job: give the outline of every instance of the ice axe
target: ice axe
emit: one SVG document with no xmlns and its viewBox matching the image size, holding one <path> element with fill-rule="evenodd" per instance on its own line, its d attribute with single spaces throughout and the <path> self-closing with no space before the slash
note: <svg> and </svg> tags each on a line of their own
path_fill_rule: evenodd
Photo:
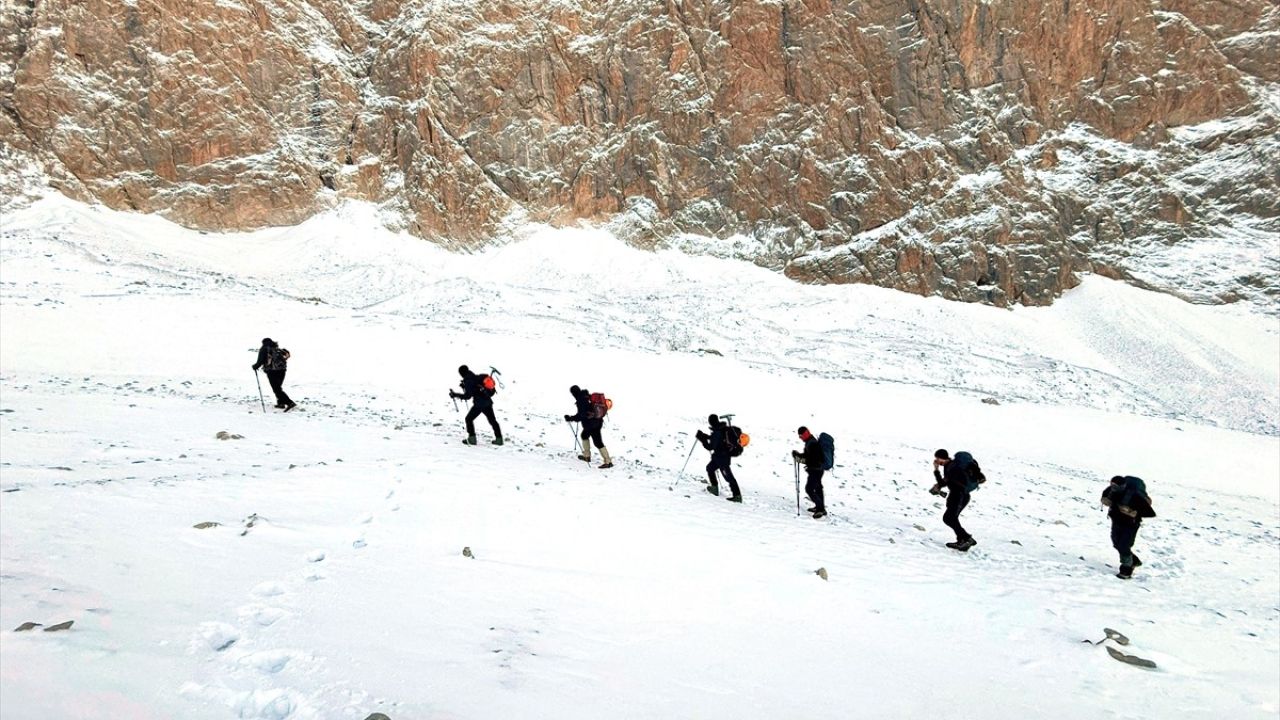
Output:
<svg viewBox="0 0 1280 720">
<path fill-rule="evenodd" d="M 491 365 L 490 368 L 490 376 L 493 377 L 499 388 L 504 388 L 505 386 L 501 379 L 501 371 Z"/>
</svg>

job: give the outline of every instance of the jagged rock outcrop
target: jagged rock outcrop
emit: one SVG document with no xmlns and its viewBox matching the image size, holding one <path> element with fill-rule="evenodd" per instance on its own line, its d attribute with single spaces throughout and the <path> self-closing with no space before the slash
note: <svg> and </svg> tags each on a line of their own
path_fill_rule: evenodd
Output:
<svg viewBox="0 0 1280 720">
<path fill-rule="evenodd" d="M 527 222 L 603 221 L 634 244 L 740 255 L 802 281 L 875 283 L 916 292 L 999 304 L 1048 302 L 1091 270 L 1208 301 L 1280 298 L 1280 256 L 1267 246 L 1280 233 L 1277 46 L 1280 42 L 1280 9 L 1267 0 L 1088 0 L 1066 3 L 933 0 L 367 0 L 223 0 L 217 3 L 105 0 L 10 1 L 0 25 L 0 160 L 10 176 L 31 160 L 64 192 L 214 230 L 294 223 L 346 197 L 381 202 L 387 223 L 458 248 L 474 248 Z M 1262 264 L 1241 268 L 1233 252 Z"/>
</svg>

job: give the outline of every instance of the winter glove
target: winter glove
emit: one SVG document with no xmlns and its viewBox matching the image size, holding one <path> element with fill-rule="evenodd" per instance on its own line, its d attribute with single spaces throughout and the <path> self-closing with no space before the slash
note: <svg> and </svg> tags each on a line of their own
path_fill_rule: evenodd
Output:
<svg viewBox="0 0 1280 720">
<path fill-rule="evenodd" d="M 571 416 L 567 414 L 564 416 L 565 421 L 568 422 L 572 420 L 572 416 Z"/>
<path fill-rule="evenodd" d="M 936 484 L 930 488 L 929 493 L 935 495 L 939 495 L 945 497 L 945 493 L 943 493 L 941 489 L 940 484 Z"/>
<path fill-rule="evenodd" d="M 451 390 L 450 392 L 449 390 L 449 396 L 453 399 L 457 399 L 461 397 L 459 394 Z"/>
<path fill-rule="evenodd" d="M 695 433 L 695 437 L 699 440 L 706 440 L 710 437 L 707 434 L 700 430 Z"/>
<path fill-rule="evenodd" d="M 803 455 L 799 451 L 793 450 L 792 453 L 793 459 L 798 460 L 802 459 Z"/>
</svg>

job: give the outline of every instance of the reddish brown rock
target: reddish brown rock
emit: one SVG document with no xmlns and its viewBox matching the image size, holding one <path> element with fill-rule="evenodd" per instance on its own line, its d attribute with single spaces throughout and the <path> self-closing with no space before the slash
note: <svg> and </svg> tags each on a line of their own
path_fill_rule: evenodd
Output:
<svg viewBox="0 0 1280 720">
<path fill-rule="evenodd" d="M 1226 224 L 1280 232 L 1274 164 L 1279 160 L 1274 102 L 1259 101 L 1263 81 L 1275 82 L 1280 10 L 1269 0 L 1085 0 L 1067 3 L 870 0 L 557 0 L 424 3 L 405 0 L 229 0 L 217 3 L 105 0 L 9 1 L 0 29 L 0 160 L 9 169 L 34 160 L 61 191 L 211 230 L 294 223 L 346 197 L 383 203 L 398 226 L 453 247 L 479 247 L 519 222 L 605 222 L 631 242 L 653 248 L 682 233 L 741 237 L 751 259 L 805 282 L 870 282 L 919 293 L 1000 304 L 1049 302 L 1088 270 L 1126 278 L 1139 269 L 1146 248 L 1210 237 Z M 1258 290 L 1169 288 L 1199 297 L 1276 296 L 1275 282 Z M 1216 120 L 1224 122 L 1189 134 L 1178 129 Z M 1235 168 L 1228 183 L 1214 168 Z"/>
</svg>

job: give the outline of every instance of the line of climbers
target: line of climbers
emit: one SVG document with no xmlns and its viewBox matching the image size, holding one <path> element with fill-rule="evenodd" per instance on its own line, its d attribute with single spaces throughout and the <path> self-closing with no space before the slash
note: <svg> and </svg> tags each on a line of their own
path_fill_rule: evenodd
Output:
<svg viewBox="0 0 1280 720">
<path fill-rule="evenodd" d="M 937 449 L 933 458 L 934 484 L 928 492 L 946 499 L 942 522 L 956 534 L 956 540 L 945 546 L 965 553 L 978 543 L 960 523 L 960 516 L 971 500 L 972 493 L 988 480 L 974 457 L 964 450 L 951 455 L 946 449 Z M 1118 578 L 1129 579 L 1142 562 L 1132 551 L 1142 519 L 1156 516 L 1143 480 L 1130 476 L 1113 476 L 1100 500 L 1109 510 L 1112 543 L 1119 556 Z M 719 474 L 730 487 L 730 502 L 743 503 L 741 490 L 732 469 L 732 459 L 741 455 L 751 438 L 732 422 L 732 416 L 708 415 L 709 433 L 699 429 L 690 456 L 699 443 L 709 452 L 707 493 L 720 496 Z M 824 432 L 816 436 L 803 425 L 796 432 L 804 448 L 791 451 L 795 465 L 797 509 L 799 515 L 800 469 L 803 463 L 806 479 L 803 492 L 814 505 L 807 510 L 815 520 L 827 517 L 823 479 L 825 473 L 834 469 L 834 439 Z M 581 430 L 573 433 L 578 459 L 591 463 L 593 446 L 600 452 L 602 470 L 615 467 L 602 436 L 604 421 L 613 403 L 606 396 L 574 385 L 568 389 L 575 402 L 575 413 L 563 415 L 567 423 L 581 423 Z M 499 371 L 492 367 L 490 373 L 475 373 L 464 364 L 458 368 L 461 392 L 449 390 L 451 400 L 472 401 L 464 420 L 466 431 L 465 444 L 477 445 L 474 421 L 483 414 L 493 431 L 492 445 L 504 445 L 502 431 L 494 413 L 493 398 L 497 392 Z M 297 407 L 282 388 L 290 353 L 268 337 L 263 339 L 253 371 L 264 368 L 278 403 L 274 406 L 287 412 Z"/>
</svg>

